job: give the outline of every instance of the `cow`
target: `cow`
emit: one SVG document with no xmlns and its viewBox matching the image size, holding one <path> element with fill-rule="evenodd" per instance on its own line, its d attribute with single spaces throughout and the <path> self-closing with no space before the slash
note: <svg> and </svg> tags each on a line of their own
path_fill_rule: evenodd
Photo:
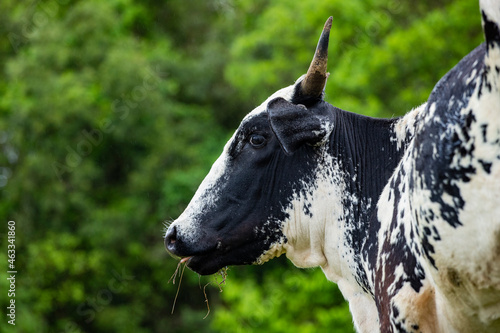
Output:
<svg viewBox="0 0 500 333">
<path fill-rule="evenodd" d="M 298 267 L 320 267 L 328 279 L 336 283 L 349 304 L 355 328 L 359 332 L 500 332 L 500 3 L 496 0 L 481 0 L 480 5 L 485 42 L 468 54 L 436 84 L 426 103 L 399 118 L 377 119 L 345 111 L 331 105 L 324 100 L 324 89 L 327 79 L 327 51 L 332 18 L 327 19 L 309 70 L 292 85 L 276 92 L 245 117 L 182 214 L 167 229 L 164 239 L 166 249 L 198 274 L 211 274 L 228 265 L 261 264 L 284 253 Z"/>
</svg>

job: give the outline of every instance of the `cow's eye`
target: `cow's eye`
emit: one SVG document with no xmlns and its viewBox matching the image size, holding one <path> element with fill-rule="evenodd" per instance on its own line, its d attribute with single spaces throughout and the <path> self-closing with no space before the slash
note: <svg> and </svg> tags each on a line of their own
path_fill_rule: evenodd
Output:
<svg viewBox="0 0 500 333">
<path fill-rule="evenodd" d="M 249 141 L 251 145 L 255 148 L 259 148 L 263 147 L 266 143 L 266 140 L 264 136 L 259 134 L 252 134 Z"/>
</svg>

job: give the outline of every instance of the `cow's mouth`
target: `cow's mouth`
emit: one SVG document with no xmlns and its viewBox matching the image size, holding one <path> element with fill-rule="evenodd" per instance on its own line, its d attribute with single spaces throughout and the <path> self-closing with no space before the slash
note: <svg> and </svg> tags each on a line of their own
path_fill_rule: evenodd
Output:
<svg viewBox="0 0 500 333">
<path fill-rule="evenodd" d="M 180 260 L 180 264 L 187 262 L 188 260 L 192 258 L 192 256 L 188 257 L 185 257 Z"/>
<path fill-rule="evenodd" d="M 169 254 L 175 259 L 180 260 L 180 264 L 184 263 L 192 270 L 202 275 L 209 275 L 217 272 L 218 270 L 226 265 L 221 264 L 221 258 L 225 257 L 224 253 L 221 253 L 217 248 L 217 243 L 211 246 L 206 243 L 202 245 L 198 243 L 198 248 L 189 245 L 178 238 L 175 228 L 170 228 L 165 238 L 165 246 Z"/>
<path fill-rule="evenodd" d="M 220 249 L 215 248 L 209 251 L 181 257 L 180 263 L 185 263 L 188 268 L 201 275 L 209 275 L 217 273 L 218 271 L 227 266 L 236 265 L 246 265 L 255 263 L 256 260 L 263 251 L 261 244 L 255 243 L 248 243 L 244 245 L 224 251 Z"/>
<path fill-rule="evenodd" d="M 213 274 L 217 272 L 222 268 L 228 265 L 223 263 L 224 256 L 215 252 L 205 253 L 207 254 L 193 255 L 188 257 L 184 257 L 180 260 L 180 264 L 185 263 L 188 268 L 201 275 L 209 275 Z"/>
</svg>

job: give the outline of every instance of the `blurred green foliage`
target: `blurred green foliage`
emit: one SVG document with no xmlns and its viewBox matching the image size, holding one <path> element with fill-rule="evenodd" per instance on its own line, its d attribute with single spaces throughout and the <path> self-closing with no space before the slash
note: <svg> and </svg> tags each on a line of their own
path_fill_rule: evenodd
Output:
<svg viewBox="0 0 500 333">
<path fill-rule="evenodd" d="M 243 115 L 276 90 L 291 83 L 306 71 L 324 22 L 331 14 L 334 18 L 330 49 L 330 76 L 326 92 L 328 101 L 341 108 L 373 116 L 395 117 L 424 102 L 438 79 L 482 40 L 478 4 L 472 1 L 334 0 L 275 0 L 196 0 L 24 1 L 5 0 L 0 5 L 0 214 L 5 222 L 0 230 L 1 277 L 7 270 L 7 220 L 16 220 L 16 327 L 7 324 L 6 315 L 0 322 L 1 332 L 327 332 L 349 332 L 353 330 L 348 308 L 334 283 L 327 282 L 320 270 L 298 270 L 281 257 L 261 267 L 234 267 L 224 282 L 185 271 L 173 316 L 171 312 L 179 281 L 168 283 L 178 264 L 167 255 L 163 246 L 163 221 L 174 219 L 187 203 Z M 2 277 L 0 306 L 6 310 L 8 282 Z M 207 284 L 209 315 L 203 287 Z"/>
</svg>

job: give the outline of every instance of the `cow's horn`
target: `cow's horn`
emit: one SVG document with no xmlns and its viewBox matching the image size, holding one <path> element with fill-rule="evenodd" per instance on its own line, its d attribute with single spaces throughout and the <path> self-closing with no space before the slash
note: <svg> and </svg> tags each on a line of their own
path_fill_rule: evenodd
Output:
<svg viewBox="0 0 500 333">
<path fill-rule="evenodd" d="M 301 83 L 301 93 L 306 96 L 314 97 L 318 97 L 322 95 L 328 75 L 327 70 L 328 50 L 329 38 L 333 17 L 329 17 L 324 26 L 322 33 L 318 42 L 314 57 L 311 63 L 306 75 Z"/>
</svg>

